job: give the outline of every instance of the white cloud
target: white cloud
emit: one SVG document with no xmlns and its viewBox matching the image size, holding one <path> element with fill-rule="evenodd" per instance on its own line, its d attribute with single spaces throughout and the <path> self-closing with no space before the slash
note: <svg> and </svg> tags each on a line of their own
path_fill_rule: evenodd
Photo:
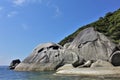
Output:
<svg viewBox="0 0 120 80">
<path fill-rule="evenodd" d="M 55 17 L 57 17 L 61 15 L 63 13 L 59 10 L 61 9 L 57 6 L 54 6 L 55 10 Z"/>
<path fill-rule="evenodd" d="M 23 5 L 26 1 L 27 0 L 12 0 L 12 3 L 15 5 L 19 6 Z"/>
<path fill-rule="evenodd" d="M 8 12 L 7 17 L 12 17 L 18 14 L 18 12 L 17 11 L 13 11 L 9 13 Z"/>
<path fill-rule="evenodd" d="M 41 3 L 45 0 L 12 0 L 13 5 L 17 6 L 21 6 L 25 4 L 32 3 Z"/>
</svg>

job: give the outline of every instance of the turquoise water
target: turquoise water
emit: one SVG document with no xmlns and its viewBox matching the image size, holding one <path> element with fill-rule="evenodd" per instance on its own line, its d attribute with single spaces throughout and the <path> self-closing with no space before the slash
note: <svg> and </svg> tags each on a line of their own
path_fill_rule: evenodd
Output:
<svg viewBox="0 0 120 80">
<path fill-rule="evenodd" d="M 95 78 L 82 77 L 78 76 L 56 76 L 52 75 L 55 73 L 50 71 L 48 72 L 19 72 L 11 70 L 9 70 L 7 66 L 0 66 L 0 80 L 120 80 L 120 78 L 115 78 L 117 79 L 113 78 L 105 78 L 101 77 Z"/>
</svg>

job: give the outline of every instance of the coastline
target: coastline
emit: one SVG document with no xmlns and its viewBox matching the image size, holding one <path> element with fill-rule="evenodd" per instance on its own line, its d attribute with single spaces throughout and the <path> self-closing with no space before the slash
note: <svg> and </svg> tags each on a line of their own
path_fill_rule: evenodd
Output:
<svg viewBox="0 0 120 80">
<path fill-rule="evenodd" d="M 120 68 L 120 67 L 97 67 L 95 68 L 80 68 L 66 69 L 58 71 L 53 75 L 59 76 L 57 75 L 61 75 L 64 76 L 62 75 L 66 76 L 64 75 L 69 76 L 69 75 L 76 76 L 80 76 L 93 77 L 100 77 L 98 76 L 105 77 L 117 77 L 115 78 L 120 77 L 120 70 L 119 72 Z"/>
</svg>

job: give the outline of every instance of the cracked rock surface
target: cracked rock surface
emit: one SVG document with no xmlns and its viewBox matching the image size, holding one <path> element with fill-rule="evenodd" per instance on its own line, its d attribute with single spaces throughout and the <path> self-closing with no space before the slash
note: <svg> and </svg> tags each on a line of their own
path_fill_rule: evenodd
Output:
<svg viewBox="0 0 120 80">
<path fill-rule="evenodd" d="M 19 64 L 15 69 L 15 70 L 20 71 L 40 71 L 51 70 L 55 70 L 60 67 L 64 65 L 65 64 L 74 64 L 75 66 L 81 64 L 83 60 L 82 59 L 84 58 L 79 58 L 81 57 L 77 55 L 76 52 L 75 52 L 71 50 L 63 49 L 64 48 L 59 45 L 54 43 L 44 43 L 46 44 L 42 44 L 36 47 L 33 51 L 31 55 L 30 55 L 22 61 L 23 62 Z"/>
<path fill-rule="evenodd" d="M 20 64 L 16 66 L 15 70 L 20 71 L 38 71 L 51 70 L 55 70 L 60 67 L 66 64 L 71 64 L 75 67 L 79 66 L 83 64 L 87 61 L 90 60 L 97 61 L 98 59 L 106 61 L 109 61 L 111 58 L 111 62 L 116 64 L 116 65 L 119 64 L 120 66 L 120 60 L 116 63 L 116 55 L 119 55 L 119 53 L 114 53 L 113 55 L 113 50 L 115 52 L 116 48 L 115 50 L 116 45 L 108 38 L 104 35 L 103 34 L 96 31 L 95 31 L 93 27 L 91 27 L 86 29 L 85 29 L 79 33 L 73 41 L 73 42 L 67 44 L 63 47 L 58 44 L 54 43 L 48 43 L 42 44 L 37 46 L 29 56 L 23 60 Z M 113 59 L 112 57 L 113 56 Z"/>
<path fill-rule="evenodd" d="M 112 52 L 116 45 L 109 40 L 111 39 L 109 39 L 101 33 L 98 32 L 94 30 L 95 29 L 91 27 L 89 28 L 88 28 L 80 32 L 73 41 L 68 48 L 68 49 L 77 50 L 79 53 L 79 55 L 83 56 L 85 60 L 97 60 L 99 59 L 104 60 L 108 60 L 110 56 L 112 53 Z"/>
</svg>

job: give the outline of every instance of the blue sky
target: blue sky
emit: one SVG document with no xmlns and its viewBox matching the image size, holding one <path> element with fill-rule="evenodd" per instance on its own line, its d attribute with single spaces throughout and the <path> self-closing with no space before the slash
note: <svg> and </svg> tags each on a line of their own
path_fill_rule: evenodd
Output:
<svg viewBox="0 0 120 80">
<path fill-rule="evenodd" d="M 10 61 L 18 58 L 22 60 L 31 53 L 34 47 L 41 43 L 50 42 L 58 42 L 68 35 L 72 33 L 80 27 L 82 26 L 90 23 L 97 20 L 99 17 L 103 16 L 108 12 L 112 12 L 120 8 L 120 0 L 0 0 L 0 65 L 9 65 Z"/>
</svg>

